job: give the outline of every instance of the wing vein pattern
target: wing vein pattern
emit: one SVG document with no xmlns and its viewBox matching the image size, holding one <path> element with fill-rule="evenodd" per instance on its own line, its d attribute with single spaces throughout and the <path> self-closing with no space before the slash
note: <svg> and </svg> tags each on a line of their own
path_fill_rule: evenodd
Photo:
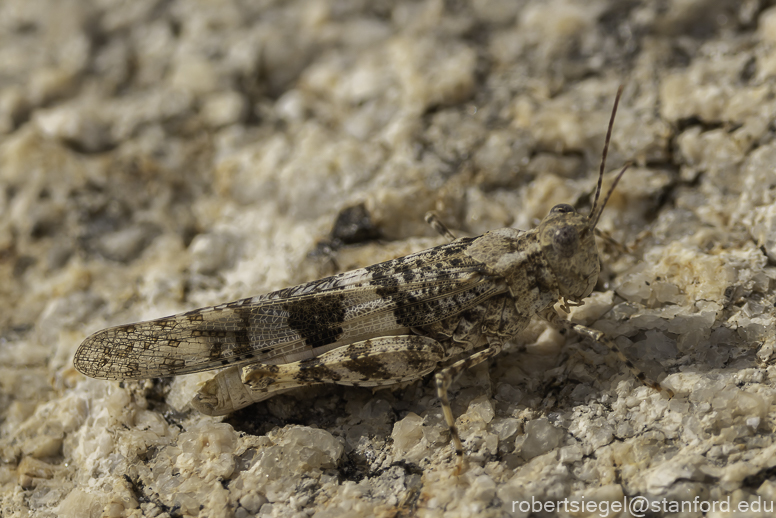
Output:
<svg viewBox="0 0 776 518">
<path fill-rule="evenodd" d="M 157 319 L 109 328 L 89 336 L 77 351 L 74 362 L 77 368 L 89 376 L 102 379 L 138 379 L 170 376 L 213 369 L 227 365 L 253 362 L 284 363 L 314 356 L 337 345 L 429 324 L 460 313 L 505 290 L 504 282 L 486 274 L 484 265 L 462 253 L 471 239 L 462 239 L 452 243 L 396 259 L 262 295 Z"/>
</svg>

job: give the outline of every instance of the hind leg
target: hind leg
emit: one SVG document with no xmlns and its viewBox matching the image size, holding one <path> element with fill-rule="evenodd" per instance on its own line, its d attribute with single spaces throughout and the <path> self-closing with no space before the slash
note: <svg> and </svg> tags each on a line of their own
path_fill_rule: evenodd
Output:
<svg viewBox="0 0 776 518">
<path fill-rule="evenodd" d="M 389 386 L 418 379 L 433 371 L 445 357 L 444 349 L 437 341 L 427 337 L 411 335 L 380 337 L 340 346 L 317 357 L 292 363 L 275 365 L 259 363 L 227 369 L 205 384 L 192 401 L 192 406 L 209 415 L 223 415 L 297 387 L 328 383 L 367 387 Z"/>
</svg>

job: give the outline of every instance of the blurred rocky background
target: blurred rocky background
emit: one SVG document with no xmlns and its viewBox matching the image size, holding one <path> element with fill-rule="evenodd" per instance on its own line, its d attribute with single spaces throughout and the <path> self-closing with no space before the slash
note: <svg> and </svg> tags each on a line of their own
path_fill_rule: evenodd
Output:
<svg viewBox="0 0 776 518">
<path fill-rule="evenodd" d="M 776 257 L 776 10 L 773 0 L 580 1 L 558 0 L 387 1 L 3 0 L 0 7 L 0 515 L 9 517 L 190 516 L 529 516 L 521 502 L 577 501 L 611 506 L 626 496 L 662 505 L 727 500 L 732 506 L 776 500 L 774 337 Z M 641 385 L 605 347 L 534 323 L 495 361 L 464 374 L 450 391 L 469 462 L 468 472 L 452 477 L 453 455 L 431 378 L 391 392 L 328 386 L 287 393 L 224 418 L 205 417 L 187 406 L 198 385 L 215 373 L 125 383 L 88 380 L 72 368 L 73 352 L 87 335 L 102 328 L 247 297 L 444 243 L 422 220 L 431 208 L 460 236 L 505 226 L 529 229 L 558 202 L 589 210 L 611 107 L 619 83 L 626 88 L 614 129 L 607 170 L 633 161 L 598 225 L 632 252 L 600 242 L 603 269 L 597 290 L 572 318 L 605 331 L 639 366 L 677 392 L 670 400 Z"/>
</svg>

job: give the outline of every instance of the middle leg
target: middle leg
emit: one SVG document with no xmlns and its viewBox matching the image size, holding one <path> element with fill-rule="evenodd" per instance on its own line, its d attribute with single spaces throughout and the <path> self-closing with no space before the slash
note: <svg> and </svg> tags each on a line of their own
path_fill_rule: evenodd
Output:
<svg viewBox="0 0 776 518">
<path fill-rule="evenodd" d="M 501 352 L 503 347 L 501 343 L 489 340 L 489 347 L 473 354 L 458 361 L 450 366 L 443 369 L 435 375 L 438 396 L 440 400 L 445 420 L 450 430 L 451 436 L 455 450 L 456 460 L 455 476 L 459 474 L 464 470 L 463 446 L 455 422 L 448 395 L 448 391 L 455 378 L 463 371 L 491 358 Z"/>
</svg>

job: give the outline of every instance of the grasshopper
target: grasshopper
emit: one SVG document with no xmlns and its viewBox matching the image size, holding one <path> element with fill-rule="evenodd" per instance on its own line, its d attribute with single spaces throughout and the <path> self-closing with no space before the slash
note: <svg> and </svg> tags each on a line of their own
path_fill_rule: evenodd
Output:
<svg viewBox="0 0 776 518">
<path fill-rule="evenodd" d="M 258 296 L 152 320 L 109 328 L 89 336 L 78 348 L 73 363 L 82 374 L 99 379 L 128 380 L 171 376 L 226 367 L 201 388 L 190 404 L 207 415 L 223 415 L 299 386 L 328 383 L 367 387 L 385 387 L 419 379 L 443 366 L 435 375 L 436 387 L 460 468 L 463 464 L 463 448 L 448 399 L 448 389 L 458 373 L 493 357 L 537 314 L 557 324 L 556 301 L 566 313 L 570 305 L 581 305 L 594 288 L 600 271 L 594 229 L 618 180 L 629 166 L 622 168 L 598 209 L 609 142 L 622 88 L 617 93 L 606 136 L 593 207 L 589 215 L 578 214 L 569 204 L 557 204 L 535 229 L 526 232 L 506 227 L 471 238 L 457 238 L 431 213 L 425 219 L 451 242 L 400 258 Z M 602 332 L 564 321 L 566 326 L 603 344 L 616 353 L 642 383 L 657 390 L 673 395 L 634 366 Z"/>
</svg>

